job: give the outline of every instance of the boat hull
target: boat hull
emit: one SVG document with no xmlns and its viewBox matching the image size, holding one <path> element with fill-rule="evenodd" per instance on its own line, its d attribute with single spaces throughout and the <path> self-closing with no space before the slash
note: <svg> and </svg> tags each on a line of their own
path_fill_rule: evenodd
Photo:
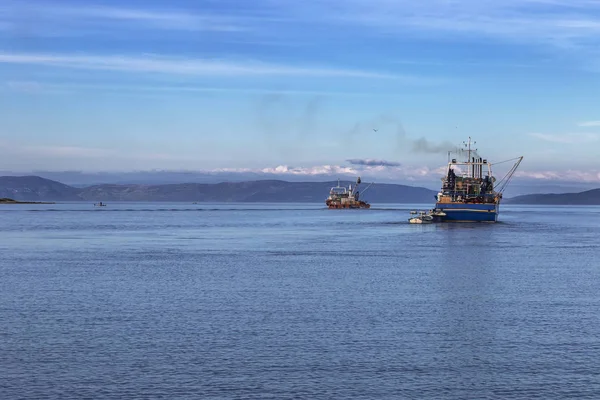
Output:
<svg viewBox="0 0 600 400">
<path fill-rule="evenodd" d="M 351 202 L 344 203 L 333 201 L 327 201 L 326 204 L 327 205 L 329 209 L 359 209 L 361 208 L 366 209 L 370 208 L 370 204 L 361 201 L 359 202 Z"/>
<path fill-rule="evenodd" d="M 485 204 L 461 203 L 436 203 L 436 209 L 440 210 L 446 215 L 441 218 L 441 222 L 496 222 L 499 214 L 499 203 Z"/>
<path fill-rule="evenodd" d="M 420 217 L 414 217 L 409 219 L 409 223 L 412 224 L 429 224 L 433 223 L 433 220 L 427 220 Z"/>
</svg>

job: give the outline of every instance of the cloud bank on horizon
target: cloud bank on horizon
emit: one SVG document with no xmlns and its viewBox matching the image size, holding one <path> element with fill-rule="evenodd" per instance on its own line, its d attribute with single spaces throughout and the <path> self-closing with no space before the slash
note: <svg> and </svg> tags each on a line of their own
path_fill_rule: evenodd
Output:
<svg viewBox="0 0 600 400">
<path fill-rule="evenodd" d="M 224 181 L 233 180 L 273 179 L 296 180 L 316 180 L 353 179 L 360 176 L 380 182 L 401 182 L 435 188 L 439 180 L 446 172 L 446 166 L 429 167 L 422 165 L 406 165 L 396 161 L 369 159 L 348 159 L 345 164 L 337 165 L 326 164 L 322 165 L 298 166 L 281 165 L 270 167 L 247 168 L 249 167 L 233 168 L 228 167 L 205 169 L 157 169 L 132 171 L 132 173 L 146 175 L 160 174 L 175 175 L 193 175 L 202 180 L 201 176 L 212 176 Z M 58 158 L 67 158 L 75 156 L 87 159 L 87 163 L 97 159 L 101 164 L 108 158 L 125 158 L 140 161 L 150 160 L 154 161 L 159 160 L 181 163 L 181 158 L 171 159 L 165 154 L 153 154 L 119 153 L 107 150 L 76 148 L 46 147 L 19 148 L 22 156 L 29 152 L 37 158 L 44 155 L 52 155 Z M 583 171 L 570 169 L 566 170 L 519 170 L 515 175 L 515 182 L 530 185 L 553 183 L 566 185 L 572 183 L 600 184 L 600 168 Z M 61 179 L 59 174 L 73 175 L 84 173 L 92 176 L 97 173 L 125 177 L 131 174 L 119 168 L 98 164 L 95 168 L 80 170 L 65 168 L 53 169 L 58 174 L 56 179 Z M 505 164 L 500 168 L 494 167 L 495 175 L 502 178 L 512 164 Z M 25 172 L 37 173 L 41 171 L 45 175 L 48 171 L 41 165 L 30 164 L 36 167 Z M 0 174 L 13 174 L 14 171 L 5 171 Z M 90 183 L 83 181 L 74 181 L 70 183 Z M 6 150 L 1 141 L 0 150 Z M 171 182 L 167 180 L 161 183 Z"/>
<path fill-rule="evenodd" d="M 379 178 L 404 180 L 437 179 L 449 152 L 471 135 L 489 159 L 501 160 L 524 154 L 526 159 L 516 177 L 540 181 L 600 182 L 596 157 L 600 147 L 600 23 L 600 2 L 591 0 L 416 1 L 402 0 L 308 0 L 301 2 L 277 2 L 261 0 L 241 5 L 239 1 L 179 0 L 170 1 L 100 0 L 92 3 L 72 0 L 32 1 L 4 0 L 0 6 L 0 170 L 137 170 L 166 169 L 313 177 L 366 174 Z"/>
</svg>

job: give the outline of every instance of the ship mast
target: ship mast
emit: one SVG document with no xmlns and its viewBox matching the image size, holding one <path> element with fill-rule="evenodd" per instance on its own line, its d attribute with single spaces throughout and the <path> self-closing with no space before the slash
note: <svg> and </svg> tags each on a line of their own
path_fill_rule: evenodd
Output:
<svg viewBox="0 0 600 400">
<path fill-rule="evenodd" d="M 471 157 L 471 152 L 475 153 L 477 149 L 472 150 L 471 148 L 471 144 L 476 144 L 476 142 L 472 140 L 470 136 L 469 137 L 467 142 L 463 142 L 467 150 L 468 157 L 466 161 L 466 164 L 469 171 L 467 175 L 468 176 L 470 175 L 471 179 L 476 177 L 475 164 L 475 159 Z"/>
<path fill-rule="evenodd" d="M 467 162 L 470 163 L 471 157 L 471 138 L 469 135 L 468 142 L 468 155 Z"/>
</svg>

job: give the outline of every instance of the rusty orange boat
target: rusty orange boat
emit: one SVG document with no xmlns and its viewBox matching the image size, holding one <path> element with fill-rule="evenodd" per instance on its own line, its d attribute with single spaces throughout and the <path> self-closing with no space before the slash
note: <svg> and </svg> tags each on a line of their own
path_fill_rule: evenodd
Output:
<svg viewBox="0 0 600 400">
<path fill-rule="evenodd" d="M 370 204 L 359 199 L 359 194 L 358 187 L 361 182 L 360 176 L 353 188 L 352 183 L 347 187 L 340 186 L 339 179 L 337 187 L 331 187 L 329 196 L 325 202 L 329 209 L 355 209 L 362 208 L 366 209 L 370 208 Z"/>
</svg>

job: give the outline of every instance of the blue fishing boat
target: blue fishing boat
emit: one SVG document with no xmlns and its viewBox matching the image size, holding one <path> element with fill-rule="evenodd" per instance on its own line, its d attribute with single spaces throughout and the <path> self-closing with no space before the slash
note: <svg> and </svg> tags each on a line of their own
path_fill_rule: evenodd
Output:
<svg viewBox="0 0 600 400">
<path fill-rule="evenodd" d="M 501 199 L 504 191 L 524 157 L 522 156 L 511 160 L 503 161 L 502 163 L 514 161 L 513 166 L 501 180 L 497 182 L 492 172 L 492 164 L 486 159 L 482 158 L 472 146 L 476 143 L 469 138 L 468 142 L 464 142 L 464 148 L 460 149 L 459 153 L 468 155 L 466 161 L 457 161 L 457 159 L 449 159 L 446 176 L 442 180 L 442 187 L 436 198 L 435 208 L 430 212 L 437 222 L 496 222 L 498 218 Z"/>
</svg>

